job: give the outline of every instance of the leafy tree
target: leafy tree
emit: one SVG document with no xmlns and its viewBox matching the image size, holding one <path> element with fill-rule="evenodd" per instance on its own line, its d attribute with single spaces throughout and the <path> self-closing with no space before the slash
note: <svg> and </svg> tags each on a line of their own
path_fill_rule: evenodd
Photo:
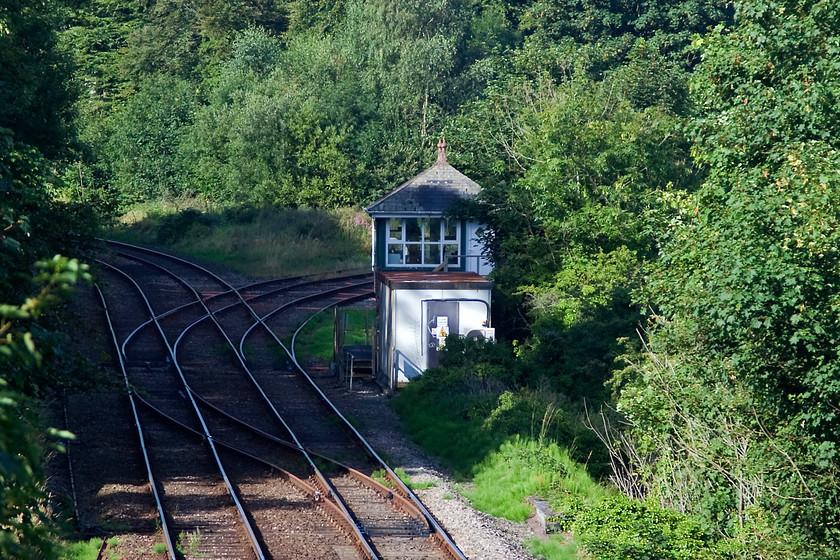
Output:
<svg viewBox="0 0 840 560">
<path fill-rule="evenodd" d="M 837 488 L 840 384 L 838 366 L 838 236 L 840 215 L 834 202 L 840 192 L 838 141 L 834 133 L 840 109 L 836 96 L 840 82 L 840 9 L 832 2 L 818 0 L 758 2 L 747 0 L 738 5 L 736 28 L 719 27 L 701 43 L 704 51 L 694 87 L 708 115 L 697 123 L 696 155 L 711 166 L 709 179 L 669 225 L 673 232 L 663 246 L 661 262 L 651 270 L 648 298 L 659 310 L 647 339 L 654 356 L 639 366 L 621 393 L 620 403 L 634 424 L 644 450 L 656 448 L 659 458 L 651 467 L 649 484 L 668 502 L 680 503 L 731 536 L 743 528 L 753 508 L 760 508 L 775 531 L 789 536 L 788 556 L 834 557 L 840 549 L 840 493 Z M 701 472 L 714 473 L 679 500 L 677 489 L 691 487 L 677 482 Z M 678 477 L 663 467 L 679 459 L 683 464 Z M 708 424 L 717 425 L 701 439 L 693 439 Z M 758 540 L 757 531 L 741 538 Z"/>
<path fill-rule="evenodd" d="M 109 137 L 105 146 L 105 152 L 111 163 L 113 181 L 124 202 L 135 202 L 177 196 L 191 191 L 186 155 L 183 150 L 183 137 L 187 134 L 192 123 L 195 104 L 195 90 L 187 81 L 166 75 L 145 81 L 141 90 L 112 116 L 109 123 Z"/>
<path fill-rule="evenodd" d="M 687 56 L 683 63 L 692 64 L 692 54 L 687 52 L 694 34 L 706 32 L 708 28 L 720 22 L 731 18 L 731 3 L 721 0 L 701 0 L 697 1 L 669 0 L 654 2 L 638 0 L 538 0 L 528 6 L 522 20 L 522 27 L 527 31 L 555 43 L 570 39 L 581 45 L 598 45 L 604 48 L 604 62 L 610 58 L 620 62 L 629 53 L 636 39 L 643 39 L 654 44 L 660 53 L 678 58 Z"/>
<path fill-rule="evenodd" d="M 353 119 L 341 119 L 341 88 L 330 79 L 329 62 L 335 53 L 329 41 L 313 39 L 293 43 L 289 52 L 282 53 L 276 40 L 257 30 L 252 30 L 243 35 L 234 45 L 234 56 L 225 67 L 210 104 L 199 111 L 188 145 L 194 150 L 194 173 L 198 177 L 204 193 L 221 202 L 250 202 L 264 204 L 327 206 L 348 204 L 353 197 L 356 168 L 348 157 L 354 147 L 348 141 Z"/>
<path fill-rule="evenodd" d="M 64 142 L 70 132 L 71 109 L 74 93 L 68 80 L 70 68 L 67 58 L 57 48 L 56 29 L 58 25 L 60 11 L 54 2 L 32 2 L 28 0 L 4 0 L 0 7 L 0 112 L 0 128 L 13 130 L 15 140 L 37 148 L 48 157 L 58 156 L 65 148 Z"/>
<path fill-rule="evenodd" d="M 0 304 L 0 407 L 0 556 L 12 560 L 49 559 L 57 557 L 53 521 L 50 517 L 41 458 L 45 431 L 51 440 L 72 437 L 69 433 L 52 429 L 46 430 L 39 423 L 33 397 L 50 382 L 43 372 L 43 356 L 32 333 L 32 322 L 40 316 L 46 307 L 67 291 L 70 285 L 81 279 L 89 279 L 86 266 L 76 261 L 57 256 L 50 260 L 38 262 L 39 271 L 34 283 L 41 286 L 40 293 L 28 299 L 21 305 Z"/>
<path fill-rule="evenodd" d="M 74 136 L 71 122 L 73 98 L 72 89 L 67 83 L 69 66 L 66 56 L 57 47 L 55 28 L 60 20 L 58 7 L 50 2 L 12 2 L 0 3 L 0 104 L 0 231 L 0 301 L 15 303 L 22 301 L 30 287 L 32 266 L 37 260 L 68 246 L 81 234 L 89 233 L 93 228 L 90 214 L 73 206 L 56 202 L 51 194 L 60 186 L 60 158 L 68 154 L 67 146 Z"/>
<path fill-rule="evenodd" d="M 732 14 L 731 3 L 727 0 L 671 0 L 652 2 L 644 0 L 539 0 L 526 7 L 521 25 L 535 51 L 559 49 L 575 52 L 576 66 L 598 80 L 612 73 L 618 73 L 623 77 L 615 83 L 636 107 L 643 108 L 655 105 L 667 107 L 681 114 L 691 110 L 688 88 L 689 72 L 699 60 L 698 50 L 690 43 L 694 34 L 702 34 L 717 23 L 731 21 Z"/>
<path fill-rule="evenodd" d="M 125 71 L 123 59 L 128 45 L 127 39 L 142 25 L 138 3 L 125 0 L 77 0 L 67 4 L 68 18 L 60 33 L 61 46 L 74 58 L 76 67 L 73 77 L 84 101 L 96 108 L 109 104 L 124 95 L 126 89 L 130 87 L 130 81 Z"/>
<path fill-rule="evenodd" d="M 508 311 L 511 306 L 525 305 L 528 323 L 496 322 L 497 328 L 525 341 L 518 348 L 534 377 L 551 378 L 556 390 L 567 391 L 574 396 L 605 397 L 603 385 L 620 350 L 615 339 L 632 333 L 637 317 L 628 294 L 639 283 L 641 262 L 652 256 L 654 224 L 668 213 L 657 193 L 693 188 L 697 175 L 692 167 L 679 119 L 659 107 L 637 110 L 613 83 L 614 78 L 596 83 L 572 69 L 567 80 L 556 84 L 546 72 L 536 86 L 529 77 L 511 76 L 487 87 L 485 99 L 474 102 L 461 120 L 453 141 L 470 147 L 465 161 L 484 165 L 475 175 L 489 177 L 475 211 L 487 228 L 483 236 L 495 265 L 494 276 L 498 290 L 509 297 L 494 297 L 494 307 L 509 318 L 517 315 Z"/>
<path fill-rule="evenodd" d="M 208 93 L 209 105 L 198 112 L 190 147 L 194 150 L 195 176 L 203 191 L 218 201 L 251 201 L 294 205 L 331 206 L 378 197 L 418 171 L 433 154 L 431 130 L 440 129 L 442 115 L 455 107 L 457 99 L 454 76 L 458 68 L 458 46 L 466 24 L 458 2 L 410 6 L 384 1 L 376 2 L 349 2 L 342 9 L 344 24 L 323 34 L 312 31 L 287 36 L 284 50 L 276 39 L 258 29 L 247 30 L 234 43 L 232 57 L 221 69 L 217 87 Z"/>
<path fill-rule="evenodd" d="M 333 32 L 342 24 L 345 14 L 345 0 L 295 0 L 289 3 L 289 32 L 303 34 L 312 31 L 319 33 Z"/>
<path fill-rule="evenodd" d="M 235 2 L 213 1 L 203 2 L 194 6 L 182 0 L 157 0 L 146 5 L 143 14 L 144 25 L 136 30 L 129 38 L 129 46 L 123 62 L 137 82 L 158 73 L 162 73 L 196 82 L 205 79 L 215 80 L 217 66 L 229 56 L 232 42 L 238 33 L 254 25 L 266 28 L 275 33 L 285 31 L 286 23 L 283 7 L 271 0 L 264 2 Z"/>
</svg>

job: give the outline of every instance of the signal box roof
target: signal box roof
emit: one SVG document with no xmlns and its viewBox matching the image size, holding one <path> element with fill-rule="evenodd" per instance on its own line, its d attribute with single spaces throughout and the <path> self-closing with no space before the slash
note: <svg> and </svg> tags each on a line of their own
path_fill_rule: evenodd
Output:
<svg viewBox="0 0 840 560">
<path fill-rule="evenodd" d="M 438 144 L 438 161 L 431 167 L 425 170 L 370 206 L 366 208 L 367 213 L 373 217 L 417 215 L 423 216 L 444 214 L 454 200 L 475 197 L 481 190 L 480 186 L 446 162 L 445 149 L 445 140 Z"/>
<path fill-rule="evenodd" d="M 442 272 L 420 271 L 381 271 L 378 276 L 378 281 L 391 289 L 438 289 L 463 290 L 470 289 L 474 290 L 491 289 L 491 283 L 485 278 L 473 272 Z"/>
</svg>

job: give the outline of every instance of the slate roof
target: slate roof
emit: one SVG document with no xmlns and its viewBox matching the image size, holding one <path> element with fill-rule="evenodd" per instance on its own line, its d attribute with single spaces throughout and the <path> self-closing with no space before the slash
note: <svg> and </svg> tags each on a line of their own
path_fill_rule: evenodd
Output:
<svg viewBox="0 0 840 560">
<path fill-rule="evenodd" d="M 403 184 L 392 192 L 366 208 L 367 213 L 373 217 L 389 215 L 441 215 L 454 200 L 461 198 L 472 198 L 481 191 L 480 186 L 446 162 L 444 154 L 439 146 L 440 155 L 437 163 Z"/>
</svg>

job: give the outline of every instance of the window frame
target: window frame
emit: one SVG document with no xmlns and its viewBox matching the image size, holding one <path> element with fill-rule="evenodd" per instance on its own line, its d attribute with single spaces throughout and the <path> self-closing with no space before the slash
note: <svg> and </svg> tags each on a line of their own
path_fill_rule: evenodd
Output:
<svg viewBox="0 0 840 560">
<path fill-rule="evenodd" d="M 385 266 L 389 268 L 434 268 L 442 264 L 444 254 L 452 254 L 452 248 L 457 256 L 461 253 L 462 220 L 452 219 L 441 217 L 391 217 L 386 219 L 385 230 L 385 243 L 384 254 Z M 415 222 L 420 226 L 419 240 L 409 239 L 409 225 L 413 226 Z M 461 266 L 462 258 L 449 259 L 449 266 L 457 268 Z M 435 253 L 439 256 L 437 261 L 426 262 L 426 257 Z M 437 235 L 431 235 L 432 231 L 431 225 L 435 222 L 439 223 Z M 420 261 L 408 262 L 410 256 L 417 255 Z M 398 255 L 400 262 L 393 262 L 391 258 Z M 399 237 L 394 236 L 395 231 L 399 231 Z"/>
</svg>

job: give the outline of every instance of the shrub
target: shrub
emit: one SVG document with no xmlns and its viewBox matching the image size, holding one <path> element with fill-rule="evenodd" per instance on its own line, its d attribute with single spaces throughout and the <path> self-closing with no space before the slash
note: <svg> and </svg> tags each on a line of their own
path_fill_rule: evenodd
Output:
<svg viewBox="0 0 840 560">
<path fill-rule="evenodd" d="M 694 560 L 712 557 L 707 537 L 696 520 L 690 516 L 666 509 L 653 502 L 634 500 L 621 494 L 576 506 L 572 526 L 577 542 L 598 560 Z"/>
</svg>

